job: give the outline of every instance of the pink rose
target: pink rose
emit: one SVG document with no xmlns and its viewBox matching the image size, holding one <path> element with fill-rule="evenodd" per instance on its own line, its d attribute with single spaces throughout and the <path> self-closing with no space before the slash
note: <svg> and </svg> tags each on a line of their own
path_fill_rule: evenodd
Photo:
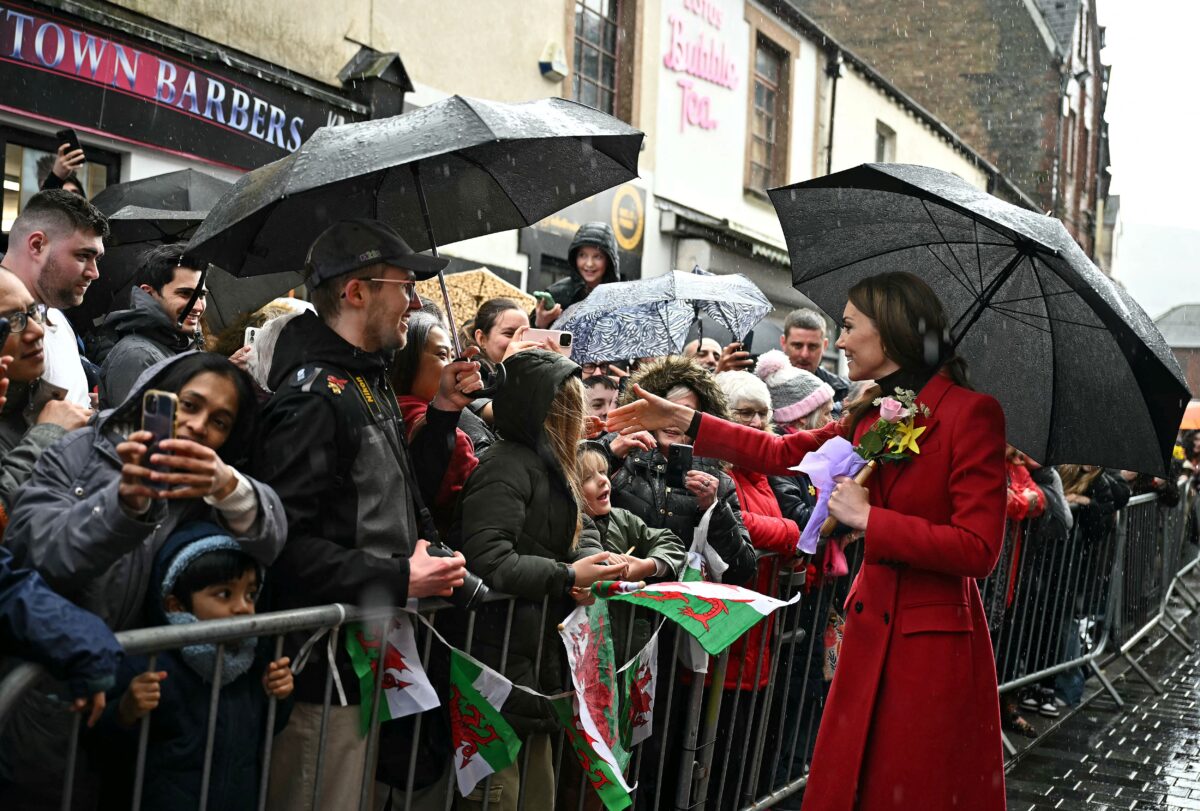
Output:
<svg viewBox="0 0 1200 811">
<path fill-rule="evenodd" d="M 893 423 L 908 416 L 908 411 L 904 407 L 901 402 L 891 397 L 884 397 L 880 404 L 880 418 L 889 423 Z"/>
</svg>

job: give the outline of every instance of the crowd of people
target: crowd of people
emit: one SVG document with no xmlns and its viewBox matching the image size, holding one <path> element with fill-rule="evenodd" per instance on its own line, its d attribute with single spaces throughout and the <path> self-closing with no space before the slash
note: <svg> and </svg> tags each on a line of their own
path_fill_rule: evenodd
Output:
<svg viewBox="0 0 1200 811">
<path fill-rule="evenodd" d="M 987 628 L 965 583 L 988 576 L 999 554 L 1005 482 L 1008 518 L 1103 527 L 1133 488 L 1178 495 L 1176 483 L 1079 467 L 1043 468 L 1011 447 L 1004 465 L 1002 417 L 994 401 L 965 389 L 959 361 L 945 351 L 930 365 L 885 302 L 911 281 L 898 274 L 852 295 L 839 340 L 855 383 L 827 370 L 828 326 L 820 312 L 799 309 L 787 316 L 779 348 L 753 358 L 742 344 L 696 340 L 680 355 L 576 364 L 559 344 L 523 337 L 619 274 L 615 238 L 605 223 L 587 223 L 571 245 L 568 274 L 530 314 L 506 298 L 483 302 L 461 335 L 471 349 L 456 358 L 448 319 L 414 289 L 447 263 L 413 251 L 391 227 L 373 220 L 344 220 L 315 237 L 307 262 L 307 301 L 267 306 L 221 335 L 205 335 L 201 270 L 178 244 L 149 249 L 135 272 L 128 304 L 80 340 L 62 311 L 79 305 L 97 274 L 108 230 L 104 217 L 80 195 L 56 188 L 34 195 L 16 220 L 0 268 L 0 316 L 7 320 L 0 419 L 0 626 L 7 669 L 16 657 L 42 662 L 54 677 L 21 700 L 0 743 L 0 804 L 11 809 L 55 806 L 63 784 L 72 708 L 88 714 L 74 785 L 79 808 L 126 802 L 132 789 L 138 723 L 149 714 L 152 742 L 141 803 L 152 810 L 195 806 L 199 795 L 216 646 L 195 645 L 149 660 L 121 654 L 112 632 L 334 603 L 405 605 L 410 598 L 449 596 L 472 573 L 516 601 L 476 609 L 473 653 L 523 687 L 556 694 L 570 681 L 558 656 L 556 623 L 601 580 L 676 581 L 699 527 L 706 528 L 707 576 L 776 595 L 779 565 L 806 571 L 817 581 L 846 574 L 845 547 L 867 535 L 866 568 L 845 606 L 860 630 L 842 653 L 839 724 L 822 726 L 810 803 L 857 785 L 863 794 L 913 782 L 882 754 L 888 741 L 929 738 L 924 754 L 960 764 L 961 790 L 992 795 L 1000 748 L 963 747 L 947 728 L 987 729 L 996 721 L 995 674 Z M 223 652 L 209 804 L 219 808 L 256 808 L 267 702 L 279 699 L 267 797 L 270 808 L 309 808 L 318 778 L 325 798 L 357 798 L 368 773 L 358 677 L 344 648 L 291 668 L 306 635 L 297 634 L 279 657 L 266 640 L 227 645 Z M 829 506 L 842 531 L 810 557 L 797 551 L 818 494 L 792 466 L 819 442 L 869 424 L 875 397 L 908 387 L 942 403 L 934 415 L 949 427 L 913 463 L 949 488 L 912 476 L 894 487 L 928 514 L 904 514 L 852 482 L 838 485 Z M 514 808 L 519 784 L 530 808 L 554 805 L 553 714 L 546 703 L 516 691 L 504 708 L 527 754 L 489 781 L 489 802 Z M 732 694 L 768 688 L 770 621 L 735 643 L 723 687 Z M 935 680 L 946 699 L 914 728 L 908 691 Z M 1049 715 L 1078 685 L 1050 681 L 1020 699 Z M 167 437 L 147 429 L 147 402 L 173 402 L 175 428 Z M 924 285 L 902 304 L 936 325 L 945 317 Z M 491 398 L 480 398 L 481 366 L 503 363 L 508 380 Z M 983 439 L 950 461 L 947 447 L 958 420 Z M 949 617 L 910 606 L 921 587 L 959 611 Z M 1185 437 L 1180 463 L 1196 488 L 1200 436 Z M 965 631 L 935 650 L 908 633 L 923 629 Z M 879 635 L 894 618 L 906 636 L 883 656 Z M 672 479 L 676 445 L 695 447 L 687 468 Z M 329 668 L 346 698 L 325 709 Z M 896 586 L 909 567 L 933 572 L 915 585 Z M 380 796 L 388 790 L 386 735 L 380 750 Z M 873 709 L 847 710 L 854 697 L 878 692 Z M 1019 728 L 1018 705 L 1004 706 L 1003 722 Z M 246 323 L 259 328 L 252 346 L 239 340 Z M 483 784 L 459 808 L 483 806 Z M 948 538 L 964 549 L 946 556 Z"/>
</svg>

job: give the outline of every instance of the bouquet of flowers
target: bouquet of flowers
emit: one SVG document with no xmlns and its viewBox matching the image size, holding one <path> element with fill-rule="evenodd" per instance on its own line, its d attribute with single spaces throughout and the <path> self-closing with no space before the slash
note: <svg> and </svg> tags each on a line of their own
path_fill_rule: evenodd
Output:
<svg viewBox="0 0 1200 811">
<path fill-rule="evenodd" d="M 818 491 L 818 501 L 800 540 L 800 550 L 810 554 L 815 550 L 818 537 L 828 537 L 837 526 L 837 520 L 828 515 L 828 499 L 838 476 L 853 476 L 856 483 L 864 485 L 880 464 L 903 461 L 921 452 L 917 441 L 927 428 L 916 424 L 918 417 L 928 417 L 931 413 L 928 407 L 916 401 L 916 393 L 910 390 L 897 389 L 894 396 L 879 397 L 872 403 L 880 409 L 880 417 L 860 438 L 857 446 L 839 437 L 827 442 L 817 451 L 807 454 L 801 464 L 793 469 L 807 474 Z"/>
</svg>

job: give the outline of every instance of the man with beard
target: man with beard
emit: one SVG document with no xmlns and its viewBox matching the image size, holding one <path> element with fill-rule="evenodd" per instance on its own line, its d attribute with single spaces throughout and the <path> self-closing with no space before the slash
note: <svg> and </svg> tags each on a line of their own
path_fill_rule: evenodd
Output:
<svg viewBox="0 0 1200 811">
<path fill-rule="evenodd" d="M 92 281 L 99 277 L 97 263 L 104 252 L 103 240 L 110 234 L 106 218 L 84 198 L 61 189 L 42 191 L 31 197 L 10 230 L 8 251 L 0 265 L 16 275 L 36 301 L 47 306 L 44 342 L 46 367 L 42 380 L 67 392 L 64 399 L 90 409 L 92 404 L 74 330 L 61 310 L 79 305 Z"/>
<path fill-rule="evenodd" d="M 316 311 L 293 318 L 278 335 L 268 383 L 274 394 L 261 415 L 255 472 L 276 490 L 283 502 L 289 528 L 288 539 L 270 574 L 275 608 L 287 609 L 338 603 L 382 602 L 403 607 L 408 598 L 447 595 L 464 580 L 465 562 L 462 555 L 431 557 L 426 539 L 437 537 L 424 504 L 432 501 L 447 468 L 459 413 L 481 384 L 477 363 L 467 360 L 449 363 L 442 369 L 440 385 L 425 414 L 425 425 L 409 446 L 388 369 L 392 354 L 406 343 L 409 311 L 421 308 L 414 281 L 434 277 L 447 261 L 414 252 L 392 228 L 376 220 L 358 219 L 336 223 L 317 237 L 308 254 L 307 282 Z M 334 661 L 350 706 L 331 706 L 326 724 L 321 720 L 328 663 L 315 657 L 296 678 L 295 705 L 287 728 L 275 739 L 269 796 L 272 809 L 305 809 L 311 805 L 317 769 L 317 743 L 325 725 L 326 741 L 321 777 L 322 797 L 357 797 L 364 775 L 374 776 L 374 764 L 365 764 L 367 739 L 360 732 L 359 682 L 347 653 L 340 645 Z M 304 640 L 304 633 L 291 641 L 290 656 Z"/>
<path fill-rule="evenodd" d="M 113 312 L 105 319 L 104 330 L 112 344 L 104 354 L 89 353 L 93 361 L 101 363 L 100 402 L 102 407 L 114 407 L 125 400 L 141 372 L 163 359 L 193 349 L 204 348 L 199 323 L 206 306 L 204 289 L 193 299 L 193 295 L 201 283 L 202 269 L 184 255 L 184 243 L 154 247 L 145 253 L 134 276 L 129 309 Z"/>
</svg>

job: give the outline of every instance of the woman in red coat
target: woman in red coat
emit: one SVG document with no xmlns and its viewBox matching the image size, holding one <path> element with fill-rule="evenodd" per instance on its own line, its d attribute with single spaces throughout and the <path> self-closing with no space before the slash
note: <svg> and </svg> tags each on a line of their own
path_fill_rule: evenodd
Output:
<svg viewBox="0 0 1200 811">
<path fill-rule="evenodd" d="M 866 533 L 863 564 L 846 600 L 847 622 L 838 666 L 822 721 L 804 801 L 804 811 L 870 811 L 895 809 L 1001 811 L 1005 804 L 999 706 L 994 659 L 976 579 L 988 576 L 998 559 L 1005 519 L 1004 417 L 996 400 L 965 387 L 965 366 L 938 337 L 946 332 L 945 311 L 928 285 L 909 273 L 889 273 L 864 279 L 850 289 L 838 345 L 846 354 L 851 379 L 877 381 L 841 420 L 820 430 L 779 437 L 705 416 L 638 391 L 643 399 L 610 413 L 609 425 L 614 431 L 678 426 L 695 438 L 695 452 L 770 474 L 781 474 L 827 440 L 840 435 L 857 442 L 879 415 L 871 401 L 898 388 L 914 390 L 932 415 L 918 418 L 920 453 L 903 462 L 882 465 L 866 488 L 844 478 L 831 493 L 828 510 L 843 524 Z"/>
</svg>

